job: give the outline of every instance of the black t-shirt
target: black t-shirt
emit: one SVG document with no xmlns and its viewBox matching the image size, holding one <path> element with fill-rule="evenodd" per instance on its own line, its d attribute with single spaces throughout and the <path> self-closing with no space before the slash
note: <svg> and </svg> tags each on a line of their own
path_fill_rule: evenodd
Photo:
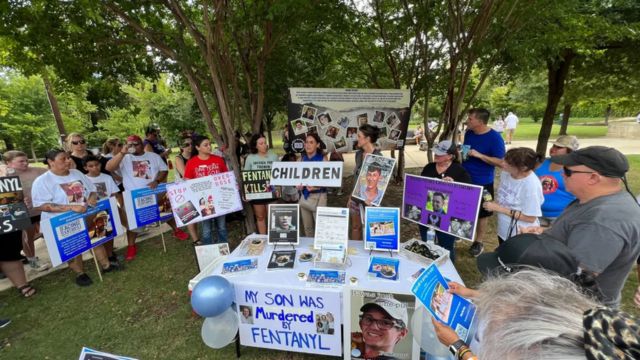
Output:
<svg viewBox="0 0 640 360">
<path fill-rule="evenodd" d="M 468 183 L 471 184 L 472 182 L 470 175 L 467 172 L 459 163 L 453 162 L 443 173 L 439 174 L 436 169 L 436 163 L 430 163 L 425 166 L 422 171 L 421 176 L 442 179 L 446 177 L 450 177 L 456 182 Z"/>
<path fill-rule="evenodd" d="M 83 162 L 84 158 L 77 157 L 72 155 L 70 155 L 70 157 L 74 162 L 76 166 L 76 169 L 86 175 L 87 173 L 88 172 L 84 169 Z M 103 157 L 105 156 L 101 156 L 98 158 L 101 164 L 101 173 L 108 174 L 106 175 L 111 175 L 111 173 L 110 172 L 106 170 L 106 164 L 109 160 L 110 159 Z"/>
</svg>

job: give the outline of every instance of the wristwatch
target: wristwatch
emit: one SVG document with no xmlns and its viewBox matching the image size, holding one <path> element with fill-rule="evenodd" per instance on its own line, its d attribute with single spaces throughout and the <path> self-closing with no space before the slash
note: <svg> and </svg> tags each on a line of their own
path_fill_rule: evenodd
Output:
<svg viewBox="0 0 640 360">
<path fill-rule="evenodd" d="M 453 343 L 449 346 L 449 350 L 453 355 L 457 357 L 457 355 L 460 350 L 463 346 L 466 346 L 466 344 L 463 340 L 459 339 Z"/>
</svg>

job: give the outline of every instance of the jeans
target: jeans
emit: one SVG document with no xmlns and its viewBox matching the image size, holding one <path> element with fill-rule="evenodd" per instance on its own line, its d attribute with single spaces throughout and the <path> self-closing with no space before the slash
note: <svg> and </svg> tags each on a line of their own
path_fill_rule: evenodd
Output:
<svg viewBox="0 0 640 360">
<path fill-rule="evenodd" d="M 449 251 L 449 257 L 452 263 L 455 263 L 455 243 L 456 237 L 452 235 L 442 232 L 436 230 L 436 243 L 440 246 Z M 422 241 L 427 241 L 427 235 L 428 227 L 420 225 L 419 228 Z"/>
<path fill-rule="evenodd" d="M 218 217 L 200 222 L 201 225 L 200 230 L 200 237 L 203 244 L 223 243 L 227 243 L 227 238 L 226 219 L 224 215 Z M 217 232 L 217 241 L 213 241 L 213 232 L 215 229 Z"/>
</svg>

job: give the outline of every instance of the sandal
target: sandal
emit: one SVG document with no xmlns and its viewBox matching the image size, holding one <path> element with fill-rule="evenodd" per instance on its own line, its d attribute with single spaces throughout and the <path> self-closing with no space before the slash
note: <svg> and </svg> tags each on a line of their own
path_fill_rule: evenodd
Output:
<svg viewBox="0 0 640 360">
<path fill-rule="evenodd" d="M 17 289 L 20 294 L 25 298 L 29 298 L 36 294 L 37 292 L 38 291 L 29 284 L 25 284 Z"/>
<path fill-rule="evenodd" d="M 192 242 L 193 247 L 194 246 L 198 246 L 203 245 L 202 241 L 198 240 L 196 240 Z"/>
</svg>

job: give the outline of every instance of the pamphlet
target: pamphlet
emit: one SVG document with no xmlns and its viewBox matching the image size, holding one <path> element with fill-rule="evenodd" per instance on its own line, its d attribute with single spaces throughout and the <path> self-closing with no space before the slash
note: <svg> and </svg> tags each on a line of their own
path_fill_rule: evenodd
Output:
<svg viewBox="0 0 640 360">
<path fill-rule="evenodd" d="M 365 249 L 374 250 L 395 251 L 399 251 L 400 223 L 400 208 L 385 208 L 365 207 Z"/>
<path fill-rule="evenodd" d="M 274 250 L 271 255 L 270 260 L 267 267 L 269 269 L 293 269 L 295 262 L 296 250 Z"/>
<path fill-rule="evenodd" d="M 335 264 L 344 264 L 346 257 L 346 249 L 340 245 L 336 246 L 324 246 L 322 247 L 318 256 L 316 260 L 317 262 Z"/>
<path fill-rule="evenodd" d="M 317 207 L 315 223 L 315 228 L 314 249 L 319 249 L 326 246 L 342 246 L 343 248 L 347 248 L 349 227 L 349 212 L 347 208 L 325 207 Z"/>
<path fill-rule="evenodd" d="M 221 274 L 240 274 L 250 272 L 256 270 L 258 265 L 258 258 L 248 258 L 250 259 L 245 259 L 229 262 L 224 262 Z"/>
<path fill-rule="evenodd" d="M 330 286 L 341 285 L 345 283 L 345 272 L 337 270 L 332 270 L 310 269 L 307 278 L 307 284 L 311 285 Z"/>
<path fill-rule="evenodd" d="M 224 256 L 229 255 L 230 252 L 228 243 L 222 243 L 218 244 L 210 244 L 198 245 L 194 247 L 196 253 L 196 257 L 199 269 L 201 271 L 215 260 L 216 258 Z"/>
<path fill-rule="evenodd" d="M 475 305 L 468 300 L 456 294 L 452 294 L 448 292 L 449 286 L 435 264 L 432 264 L 419 276 L 412 286 L 411 290 L 416 297 L 435 318 L 453 329 L 463 341 L 467 342 L 472 324 L 476 311 Z"/>
<path fill-rule="evenodd" d="M 369 276 L 375 278 L 390 280 L 397 280 L 398 278 L 400 260 L 392 258 L 372 256 L 370 260 L 370 263 L 368 271 Z"/>
</svg>

